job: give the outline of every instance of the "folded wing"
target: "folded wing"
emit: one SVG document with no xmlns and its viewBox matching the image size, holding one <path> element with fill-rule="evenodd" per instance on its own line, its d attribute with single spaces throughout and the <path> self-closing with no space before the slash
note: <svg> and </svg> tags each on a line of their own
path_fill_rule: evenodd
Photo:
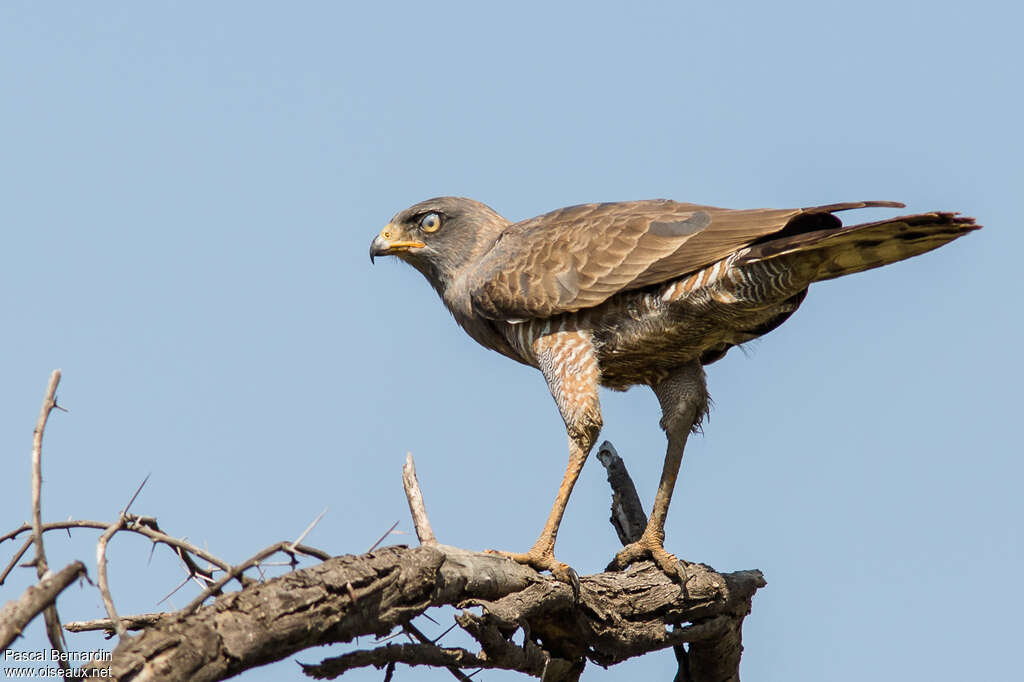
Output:
<svg viewBox="0 0 1024 682">
<path fill-rule="evenodd" d="M 712 264 L 743 247 L 776 237 L 841 228 L 841 222 L 831 212 L 873 206 L 899 207 L 903 204 L 892 202 L 854 202 L 802 209 L 765 209 L 735 210 L 662 200 L 583 205 L 570 207 L 511 225 L 473 269 L 469 283 L 473 307 L 477 313 L 491 319 L 515 319 L 549 317 L 599 305 L 619 292 L 639 289 L 676 278 Z"/>
</svg>

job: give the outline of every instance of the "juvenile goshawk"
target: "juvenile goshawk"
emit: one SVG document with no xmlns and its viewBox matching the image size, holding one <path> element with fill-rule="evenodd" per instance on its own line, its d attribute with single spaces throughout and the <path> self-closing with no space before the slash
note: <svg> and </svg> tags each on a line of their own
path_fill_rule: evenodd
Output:
<svg viewBox="0 0 1024 682">
<path fill-rule="evenodd" d="M 513 224 L 487 206 L 471 199 L 446 197 L 423 201 L 397 214 L 371 243 L 370 256 L 395 255 L 423 273 L 463 329 L 481 345 L 542 371 L 567 428 L 570 461 L 544 529 L 529 552 L 507 556 L 572 583 L 576 574 L 553 556 L 556 536 L 570 493 L 602 426 L 597 386 L 621 390 L 639 384 L 651 386 L 660 403 L 668 442 L 663 471 L 649 521 L 641 539 L 620 550 L 608 569 L 621 569 L 640 559 L 651 557 L 667 574 L 685 582 L 685 567 L 664 549 L 664 524 L 688 434 L 700 425 L 708 404 L 703 366 L 719 359 L 734 345 L 742 344 L 775 329 L 797 309 L 812 283 L 885 265 L 935 249 L 977 228 L 973 219 L 946 212 L 933 212 L 844 227 L 835 212 L 866 207 L 904 207 L 901 203 L 877 201 L 843 203 L 809 208 L 734 210 L 662 200 L 593 204 L 568 207 Z"/>
</svg>

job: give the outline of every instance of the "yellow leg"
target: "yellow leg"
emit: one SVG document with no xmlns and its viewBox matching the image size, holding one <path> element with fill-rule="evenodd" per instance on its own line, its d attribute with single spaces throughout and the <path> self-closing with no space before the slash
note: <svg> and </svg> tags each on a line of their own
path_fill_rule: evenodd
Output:
<svg viewBox="0 0 1024 682">
<path fill-rule="evenodd" d="M 609 565 L 607 570 L 622 570 L 637 561 L 650 558 L 667 574 L 685 584 L 687 577 L 684 565 L 673 555 L 664 549 L 664 527 L 688 435 L 704 416 L 707 406 L 707 396 L 703 370 L 699 363 L 694 363 L 681 369 L 664 381 L 653 387 L 664 413 L 660 424 L 667 434 L 668 444 L 662 475 L 648 524 L 640 539 L 628 545 L 618 552 Z"/>
<path fill-rule="evenodd" d="M 515 553 L 491 551 L 538 570 L 549 570 L 557 579 L 578 586 L 578 578 L 573 570 L 566 564 L 554 558 L 554 547 L 559 527 L 571 493 L 589 453 L 592 442 L 585 444 L 578 443 L 570 437 L 569 442 L 569 461 L 554 503 L 546 523 L 537 540 L 527 553 Z"/>
<path fill-rule="evenodd" d="M 602 424 L 598 395 L 598 366 L 589 334 L 570 330 L 553 333 L 538 339 L 533 346 L 538 363 L 564 420 L 569 438 L 569 461 L 553 506 L 541 534 L 527 553 L 494 552 L 539 570 L 548 570 L 558 579 L 573 585 L 574 589 L 578 593 L 578 579 L 574 571 L 566 564 L 555 559 L 554 547 L 560 523 L 573 488 L 600 430 Z"/>
</svg>

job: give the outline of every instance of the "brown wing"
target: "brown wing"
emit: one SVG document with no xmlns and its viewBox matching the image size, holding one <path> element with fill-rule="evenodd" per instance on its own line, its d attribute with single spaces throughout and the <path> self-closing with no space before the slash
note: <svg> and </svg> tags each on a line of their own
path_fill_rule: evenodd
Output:
<svg viewBox="0 0 1024 682">
<path fill-rule="evenodd" d="M 662 200 L 583 205 L 565 208 L 509 226 L 471 272 L 469 284 L 474 310 L 489 319 L 508 319 L 546 317 L 596 306 L 617 293 L 640 288 L 670 280 L 715 263 L 740 248 L 771 234 L 781 235 L 842 225 L 830 212 L 870 206 L 903 206 L 893 202 L 857 202 L 802 209 L 768 209 L 734 210 Z"/>
</svg>

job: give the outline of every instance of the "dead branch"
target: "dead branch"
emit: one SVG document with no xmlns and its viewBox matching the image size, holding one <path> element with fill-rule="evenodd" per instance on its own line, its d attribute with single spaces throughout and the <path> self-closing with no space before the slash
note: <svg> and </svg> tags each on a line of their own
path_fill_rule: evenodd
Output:
<svg viewBox="0 0 1024 682">
<path fill-rule="evenodd" d="M 0 583 L 33 544 L 37 549 L 37 567 L 45 564 L 42 535 L 56 529 L 91 528 L 103 531 L 97 545 L 98 585 L 109 618 L 67 624 L 68 631 L 104 630 L 121 636 L 111 661 L 96 662 L 95 667 L 109 667 L 114 679 L 220 680 L 318 645 L 349 642 L 362 635 L 408 634 L 413 643 L 385 645 L 335 656 L 302 668 L 311 677 L 333 678 L 354 667 L 371 665 L 386 669 L 385 679 L 392 679 L 397 664 L 443 666 L 462 682 L 470 679 L 463 669 L 499 668 L 520 672 L 548 682 L 577 682 L 588 661 L 604 666 L 673 646 L 680 664 L 677 680 L 700 682 L 738 680 L 741 626 L 755 592 L 766 583 L 758 570 L 721 574 L 704 565 L 690 564 L 685 589 L 648 562 L 634 565 L 627 571 L 583 576 L 577 589 L 495 554 L 474 552 L 439 544 L 430 525 L 411 454 L 403 467 L 403 483 L 421 547 L 388 547 L 359 556 L 329 557 L 325 552 L 299 544 L 323 516 L 318 516 L 296 540 L 276 543 L 234 566 L 195 546 L 164 533 L 153 518 L 129 514 L 130 501 L 114 523 L 82 520 L 43 524 L 38 503 L 41 477 L 37 463 L 45 419 L 41 416 L 33 452 L 33 520 L 0 538 L 0 542 L 31 532 L 0 576 Z M 202 580 L 203 591 L 181 611 L 121 617 L 116 612 L 106 574 L 106 545 L 119 532 L 134 532 L 171 547 L 185 564 L 191 579 Z M 608 442 L 598 450 L 613 489 L 612 522 L 624 544 L 640 535 L 647 521 L 626 467 Z M 11 639 L 41 610 L 52 610 L 57 595 L 84 567 L 74 564 L 55 576 L 48 576 L 3 611 L 0 625 L 16 627 Z M 454 620 L 478 645 L 480 650 L 443 646 L 427 637 L 411 621 L 431 608 L 448 605 L 463 609 Z M 294 570 L 298 553 L 324 560 L 321 564 L 260 582 L 244 574 L 280 551 Z M 59 372 L 54 374 L 43 410 L 52 411 Z M 225 594 L 222 590 L 235 579 L 241 590 Z M 207 560 L 212 568 L 201 569 L 194 559 Z M 127 636 L 128 630 L 142 630 L 138 636 Z M 25 605 L 17 618 L 7 616 Z"/>
<path fill-rule="evenodd" d="M 59 369 L 52 372 L 33 434 L 32 463 L 32 520 L 33 540 L 36 551 L 35 563 L 38 579 L 43 579 L 49 571 L 44 548 L 41 515 L 41 496 L 42 476 L 41 461 L 43 437 L 50 413 L 57 406 L 56 393 L 61 377 L 61 373 Z M 47 634 L 53 648 L 61 652 L 64 652 L 63 639 L 59 616 L 55 603 L 50 603 L 44 610 L 44 618 Z M 61 659 L 59 663 L 62 669 L 69 669 L 69 664 Z"/>
<path fill-rule="evenodd" d="M 114 678 L 218 680 L 316 645 L 350 641 L 360 635 L 384 635 L 433 606 L 484 604 L 479 629 L 505 642 L 499 647 L 481 635 L 485 649 L 476 657 L 502 661 L 501 666 L 537 675 L 537 665 L 510 666 L 502 651 L 524 650 L 523 660 L 536 659 L 538 651 L 546 663 L 560 659 L 579 665 L 586 658 L 606 666 L 643 653 L 716 636 L 729 619 L 749 612 L 751 595 L 765 582 L 758 571 L 722 575 L 696 564 L 685 596 L 679 587 L 650 564 L 641 564 L 626 572 L 583 577 L 580 602 L 574 604 L 570 587 L 501 557 L 439 545 L 414 548 L 388 547 L 368 555 L 339 557 L 221 597 L 192 614 L 162 620 L 138 636 L 125 638 L 113 653 Z M 528 629 L 531 645 L 524 648 L 510 643 L 514 631 Z M 665 625 L 689 623 L 700 624 L 666 633 Z M 465 658 L 469 667 L 481 667 L 475 659 Z M 349 595 L 350 583 L 357 598 L 354 602 Z M 444 665 L 458 665 L 446 658 Z"/>
<path fill-rule="evenodd" d="M 390 644 L 371 650 L 360 650 L 330 659 L 316 665 L 301 664 L 304 673 L 315 679 L 333 679 L 354 668 L 370 666 L 375 666 L 379 669 L 391 664 L 400 663 L 412 666 L 422 665 L 455 668 L 498 668 L 503 667 L 494 662 L 478 657 L 465 649 L 440 647 L 429 644 Z"/>
<path fill-rule="evenodd" d="M 29 537 L 12 557 L 2 572 L 0 572 L 0 584 L 2 586 L 7 577 L 33 543 L 33 538 Z"/>
<path fill-rule="evenodd" d="M 213 580 L 212 573 L 199 567 L 189 555 L 194 555 L 223 570 L 231 569 L 229 563 L 184 540 L 172 537 L 161 530 L 155 518 L 125 514 L 126 523 L 121 530 L 143 535 L 154 542 L 164 544 L 172 548 L 186 566 L 191 576 L 197 576 L 209 582 Z M 88 520 L 67 520 L 69 521 L 47 523 L 41 527 L 44 533 L 54 530 L 85 528 L 107 530 L 111 522 Z M 0 542 L 14 538 L 32 528 L 28 523 L 19 527 L 0 537 Z M 0 577 L 0 585 L 9 572 L 10 566 Z"/>
<path fill-rule="evenodd" d="M 639 539 L 647 524 L 647 518 L 635 487 L 622 459 L 609 441 L 605 441 L 598 447 L 597 458 L 606 469 L 607 479 L 612 491 L 611 515 L 610 520 L 622 544 L 626 545 Z"/>
<path fill-rule="evenodd" d="M 693 641 L 688 648 L 681 643 L 673 647 L 679 666 L 676 678 L 680 682 L 703 680 L 712 680 L 724 682 L 739 682 L 739 666 L 742 649 L 741 640 L 741 628 L 743 615 L 721 620 L 717 626 L 716 636 Z M 623 544 L 637 540 L 648 522 L 634 484 L 622 459 L 610 442 L 605 441 L 599 448 L 597 457 L 607 471 L 607 477 L 613 492 L 610 520 Z"/>
<path fill-rule="evenodd" d="M 436 640 L 432 641 L 414 625 L 410 622 L 403 624 L 403 631 L 419 641 L 423 645 L 436 646 Z M 469 682 L 470 678 L 459 670 L 458 665 L 449 664 L 445 666 L 454 677 L 462 682 Z M 449 631 L 454 627 L 456 626 L 452 626 Z M 409 458 L 412 458 L 410 453 Z"/>
<path fill-rule="evenodd" d="M 126 631 L 116 611 L 110 591 L 107 576 L 106 545 L 116 532 L 124 527 L 125 519 L 123 513 L 115 523 L 111 524 L 100 536 L 96 549 L 96 556 L 98 572 L 98 586 L 105 608 L 118 636 L 123 637 Z"/>
<path fill-rule="evenodd" d="M 290 555 L 292 567 L 297 564 L 294 554 L 297 547 L 290 542 L 281 541 L 264 549 L 240 564 L 229 569 L 223 577 L 212 584 L 208 587 L 181 611 L 185 613 L 191 613 L 203 603 L 207 598 L 218 593 L 231 580 L 241 576 L 245 571 L 257 566 L 265 559 L 280 551 Z"/>
<path fill-rule="evenodd" d="M 426 513 L 425 506 L 416 473 L 414 461 L 411 453 L 408 453 L 403 468 L 403 483 L 416 533 L 421 544 L 436 544 L 437 541 Z"/>
<path fill-rule="evenodd" d="M 49 574 L 38 583 L 28 588 L 19 600 L 8 602 L 0 612 L 0 651 L 6 650 L 11 643 L 21 634 L 25 626 L 43 610 L 52 606 L 59 594 L 78 578 L 86 574 L 85 567 L 81 562 L 73 562 L 56 574 Z"/>
<path fill-rule="evenodd" d="M 198 566 L 190 555 L 203 559 L 223 571 L 229 571 L 233 568 L 229 563 L 205 550 L 182 539 L 172 537 L 161 530 L 155 517 L 125 514 L 125 526 L 118 532 L 130 532 L 142 535 L 157 543 L 168 545 L 185 564 L 190 576 L 199 577 L 207 584 L 214 583 L 213 573 Z M 42 529 L 44 533 L 56 530 L 83 528 L 106 530 L 111 526 L 109 522 L 90 520 L 69 520 L 43 524 Z M 288 543 L 293 552 L 322 560 L 330 559 L 330 554 L 320 549 L 302 544 Z M 31 537 L 0 574 L 0 585 L 33 541 Z M 25 524 L 0 537 L 0 543 L 6 540 L 15 539 L 18 535 L 31 530 L 31 525 Z M 243 586 L 249 584 L 252 579 L 240 574 L 239 579 Z"/>
<path fill-rule="evenodd" d="M 64 630 L 71 632 L 81 632 L 102 630 L 113 636 L 116 632 L 116 628 L 109 618 L 84 621 L 72 621 L 64 624 Z M 171 613 L 166 613 L 141 614 L 120 617 L 121 623 L 125 630 L 141 630 L 155 624 L 162 619 L 175 615 Z"/>
<path fill-rule="evenodd" d="M 604 666 L 671 646 L 681 655 L 680 679 L 696 681 L 737 679 L 740 626 L 763 579 L 758 571 L 721 574 L 695 563 L 685 591 L 649 563 L 637 564 L 627 571 L 582 577 L 578 601 L 571 587 L 504 558 L 441 545 L 434 540 L 417 548 L 389 547 L 365 555 L 340 557 L 217 597 L 212 604 L 201 605 L 234 577 L 278 551 L 289 552 L 290 543 L 277 543 L 235 567 L 180 612 L 140 617 L 141 636 L 123 638 L 110 663 L 114 678 L 189 680 L 218 680 L 314 646 L 349 641 L 361 635 L 384 636 L 396 629 L 414 633 L 418 642 L 352 652 L 303 667 L 309 676 L 332 678 L 353 667 L 376 665 L 393 674 L 395 664 L 444 666 L 464 681 L 463 668 L 502 668 L 553 681 L 576 681 L 588 660 Z M 441 646 L 424 635 L 409 622 L 430 608 L 446 604 L 463 609 L 455 621 L 480 645 L 480 652 Z M 129 628 L 130 618 L 91 622 L 87 629 Z M 417 482 L 406 484 L 420 502 L 422 529 L 429 527 Z M 633 527 L 641 520 L 623 517 Z M 522 631 L 522 645 L 512 641 Z M 464 609 L 479 606 L 480 614 Z"/>
</svg>

